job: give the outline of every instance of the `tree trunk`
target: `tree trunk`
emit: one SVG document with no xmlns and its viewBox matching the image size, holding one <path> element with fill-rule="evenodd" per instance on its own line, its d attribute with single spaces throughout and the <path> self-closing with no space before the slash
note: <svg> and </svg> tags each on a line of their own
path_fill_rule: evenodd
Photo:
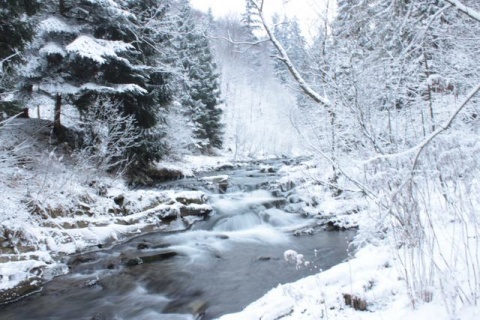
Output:
<svg viewBox="0 0 480 320">
<path fill-rule="evenodd" d="M 431 123 L 431 132 L 433 132 L 436 130 L 434 116 L 433 108 L 432 93 L 432 89 L 428 78 L 431 76 L 430 71 L 426 54 L 424 51 L 423 55 L 425 67 L 425 72 L 427 80 L 427 97 L 429 106 L 429 110 Z"/>
<path fill-rule="evenodd" d="M 64 15 L 65 11 L 66 13 L 65 0 L 59 0 L 59 11 L 60 15 Z"/>
<path fill-rule="evenodd" d="M 58 140 L 63 141 L 63 131 L 61 123 L 61 116 L 62 96 L 59 94 L 56 95 L 56 100 L 55 104 L 54 113 L 53 132 L 55 136 L 56 136 Z"/>
</svg>

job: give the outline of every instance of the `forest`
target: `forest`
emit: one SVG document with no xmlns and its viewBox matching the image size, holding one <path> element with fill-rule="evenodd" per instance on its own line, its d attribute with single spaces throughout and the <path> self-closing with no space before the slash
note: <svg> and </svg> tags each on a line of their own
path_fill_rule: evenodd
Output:
<svg viewBox="0 0 480 320">
<path fill-rule="evenodd" d="M 65 273 L 57 256 L 86 252 L 91 246 L 127 241 L 135 231 L 150 232 L 147 227 L 164 225 L 176 209 L 186 231 L 193 225 L 186 210 L 222 211 L 198 193 L 178 196 L 148 189 L 158 182 L 198 175 L 207 170 L 219 172 L 202 182 L 220 186 L 231 178 L 223 176 L 223 168 L 270 159 L 284 161 L 284 168 L 260 167 L 261 172 L 281 175 L 275 189 L 289 204 L 280 210 L 330 222 L 338 229 L 356 229 L 349 259 L 312 279 L 275 289 L 237 314 L 225 315 L 221 319 L 374 319 L 380 315 L 390 319 L 476 319 L 480 314 L 480 220 L 480 3 L 476 0 L 324 0 L 310 25 L 289 14 L 269 11 L 270 0 L 246 0 L 244 12 L 222 16 L 194 9 L 188 0 L 0 0 L 0 191 L 5 195 L 0 213 L 0 303 L 12 300 L 5 295 L 27 281 L 31 292 L 31 269 L 41 268 L 43 280 Z M 79 224 L 87 220 L 89 234 L 66 229 L 65 223 Z M 307 266 L 297 252 L 285 251 L 285 260 L 294 259 L 298 266 Z M 115 225 L 123 231 L 102 231 L 105 224 Z"/>
</svg>

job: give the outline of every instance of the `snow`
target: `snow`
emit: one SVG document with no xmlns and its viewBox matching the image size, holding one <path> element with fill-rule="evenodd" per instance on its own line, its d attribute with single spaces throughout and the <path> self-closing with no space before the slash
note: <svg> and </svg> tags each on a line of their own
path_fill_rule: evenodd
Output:
<svg viewBox="0 0 480 320">
<path fill-rule="evenodd" d="M 462 319 L 466 320 L 477 319 L 480 314 L 480 308 L 464 301 L 475 301 L 478 287 L 473 279 L 478 273 L 473 260 L 480 255 L 479 239 L 476 235 L 478 197 L 472 195 L 470 204 L 459 204 L 453 215 L 445 210 L 445 200 L 440 191 L 426 185 L 423 191 L 428 210 L 420 213 L 418 225 L 429 227 L 421 229 L 424 234 L 411 238 L 399 235 L 403 227 L 391 216 L 382 215 L 375 202 L 354 193 L 344 192 L 343 196 L 333 197 L 324 186 L 312 183 L 324 179 L 323 169 L 316 166 L 316 161 L 307 161 L 299 165 L 280 169 L 285 175 L 280 184 L 295 186 L 296 199 L 290 204 L 311 215 L 333 219 L 341 227 L 358 226 L 359 230 L 352 245 L 356 250 L 349 260 L 320 273 L 292 283 L 278 286 L 240 312 L 221 316 L 219 320 L 280 319 L 304 320 L 311 319 L 357 319 L 362 320 L 385 319 Z M 287 250 L 284 254 L 284 259 L 299 267 L 305 264 L 302 251 Z M 480 191 L 478 180 L 472 180 L 467 189 L 457 190 L 461 194 L 477 195 Z M 366 311 L 357 310 L 347 303 L 348 297 L 366 306 Z M 468 136 L 462 144 L 470 142 Z"/>
<path fill-rule="evenodd" d="M 59 93 L 62 94 L 76 94 L 80 89 L 79 87 L 60 81 L 62 79 L 55 79 L 54 81 L 46 82 L 39 84 L 38 88 L 41 90 L 53 95 L 55 95 Z"/>
<path fill-rule="evenodd" d="M 39 50 L 40 54 L 50 55 L 54 55 L 57 54 L 63 57 L 67 56 L 66 55 L 66 53 L 64 49 L 56 43 L 52 42 L 48 42 Z"/>
<path fill-rule="evenodd" d="M 223 62 L 222 76 L 226 130 L 225 156 L 184 156 L 194 142 L 183 110 L 174 103 L 166 118 L 169 125 L 167 136 L 174 154 L 183 158 L 158 163 L 158 167 L 180 170 L 186 176 L 193 176 L 203 170 L 237 165 L 231 159 L 255 159 L 277 155 L 304 155 L 314 151 L 328 157 L 324 150 L 338 146 L 335 164 L 344 171 L 332 184 L 332 163 L 324 159 L 316 159 L 279 172 L 286 175 L 277 185 L 287 196 L 288 204 L 284 211 L 272 208 L 265 211 L 280 226 L 287 220 L 284 215 L 317 217 L 320 227 L 330 222 L 340 228 L 359 227 L 354 246 L 356 252 L 349 260 L 328 270 L 294 283 L 278 286 L 239 313 L 224 316 L 220 319 L 480 319 L 480 310 L 478 306 L 480 237 L 478 233 L 478 214 L 480 187 L 478 176 L 478 126 L 463 126 L 477 116 L 478 102 L 466 105 L 480 89 L 478 84 L 458 104 L 456 95 L 434 96 L 431 100 L 435 110 L 435 119 L 423 118 L 426 102 L 422 101 L 408 110 L 395 110 L 393 122 L 377 109 L 377 101 L 367 99 L 392 85 L 387 83 L 377 91 L 362 87 L 365 83 L 378 86 L 368 75 L 374 71 L 367 69 L 356 75 L 353 67 L 351 78 L 360 77 L 355 84 L 359 99 L 349 112 L 338 112 L 339 145 L 328 145 L 333 138 L 329 135 L 325 112 L 293 108 L 297 103 L 295 90 L 278 84 L 268 64 L 259 67 L 261 58 L 239 56 L 237 48 L 217 50 L 217 59 Z M 3 196 L 0 211 L 0 243 L 4 262 L 0 263 L 0 290 L 10 288 L 31 277 L 30 270 L 40 268 L 52 276 L 66 272 L 64 266 L 54 259 L 55 255 L 75 253 L 106 243 L 111 244 L 148 230 L 183 230 L 199 217 L 180 218 L 179 213 L 186 205 L 180 199 L 192 201 L 189 208 L 206 211 L 211 209 L 202 192 L 187 192 L 131 190 L 116 178 L 98 175 L 89 168 L 66 169 L 73 161 L 62 150 L 65 146 L 52 146 L 45 142 L 50 137 L 45 121 L 27 124 L 28 129 L 44 139 L 43 143 L 14 134 L 14 130 L 0 128 L 0 191 Z M 120 54 L 134 50 L 132 45 L 119 41 L 106 41 L 81 34 L 65 48 L 51 42 L 40 45 L 40 54 L 65 56 L 68 52 L 104 65 L 109 58 L 128 63 Z M 146 89 L 134 84 L 123 84 L 110 87 L 90 83 L 76 87 L 55 79 L 48 79 L 34 88 L 53 94 L 60 93 L 72 94 L 82 90 L 106 92 L 147 94 Z M 268 30 L 284 61 L 305 93 L 328 108 L 350 98 L 346 89 L 344 97 L 329 96 L 308 85 L 272 33 Z M 223 226 L 231 240 L 248 238 L 254 242 L 286 242 L 287 235 L 264 225 L 254 229 L 232 232 Z M 49 17 L 38 24 L 39 34 L 66 33 L 77 37 L 82 27 L 65 23 L 61 17 Z M 468 74 L 458 85 L 469 87 L 476 70 L 463 74 L 461 60 L 472 60 L 468 54 L 455 51 L 456 59 L 448 59 L 460 78 Z M 102 5 L 110 14 L 134 18 L 116 2 L 111 0 L 87 0 Z M 416 85 L 448 85 L 452 78 L 452 71 L 444 76 L 433 73 Z M 244 205 L 257 204 L 273 200 L 269 192 L 252 192 Z M 301 251 L 286 250 L 284 258 L 298 267 L 307 264 Z M 367 181 L 375 191 L 367 190 L 376 197 L 362 197 L 358 184 L 352 184 L 345 173 L 357 181 Z M 456 0 L 446 0 L 459 10 L 479 21 L 479 13 Z M 44 67 L 39 58 L 28 60 L 24 73 L 34 78 L 33 70 Z M 212 199 L 217 209 L 226 211 L 244 209 L 218 199 Z M 367 144 L 388 139 L 385 152 L 369 150 Z M 410 155 L 422 153 L 417 172 L 406 172 L 411 166 Z M 308 118 L 309 134 L 298 134 L 299 128 L 304 125 L 296 120 L 299 115 Z M 347 297 L 365 305 L 366 311 L 356 310 L 346 302 Z M 355 137 L 358 119 L 365 130 L 363 139 Z M 52 104 L 50 100 L 39 100 L 33 95 L 40 119 L 40 104 Z M 225 182 L 229 175 L 218 175 L 204 180 Z M 342 188 L 342 194 L 333 196 L 330 189 L 333 183 Z M 161 223 L 161 217 L 178 217 L 167 227 Z M 125 205 L 115 204 L 114 197 L 125 196 Z M 397 188 L 401 182 L 412 182 L 413 188 Z M 386 122 L 395 137 L 385 137 Z M 200 232 L 194 231 L 187 239 L 195 242 Z M 471 114 L 457 121 L 468 106 Z M 239 223 L 248 224 L 251 216 L 245 215 Z M 23 119 L 9 125 L 21 126 Z M 437 128 L 430 131 L 428 120 Z M 259 64 L 254 66 L 248 59 L 256 60 Z"/>
<path fill-rule="evenodd" d="M 134 50 L 134 47 L 130 44 L 120 41 L 108 41 L 100 39 L 96 39 L 85 35 L 81 35 L 68 45 L 66 47 L 67 52 L 78 54 L 79 56 L 93 60 L 100 64 L 103 64 L 107 62 L 107 58 L 112 58 L 119 59 L 117 53 Z"/>
<path fill-rule="evenodd" d="M 146 94 L 149 92 L 148 91 L 141 87 L 135 84 L 121 84 L 109 86 L 102 86 L 97 84 L 91 83 L 86 83 L 80 87 L 80 90 L 85 90 L 94 91 L 102 93 L 124 93 L 129 92 L 139 94 Z"/>
<path fill-rule="evenodd" d="M 218 176 L 214 176 L 204 177 L 199 180 L 201 180 L 206 181 L 211 183 L 213 182 L 218 183 L 223 182 L 227 182 L 229 178 L 229 176 L 227 175 L 216 175 Z"/>
<path fill-rule="evenodd" d="M 10 288 L 22 281 L 28 279 L 31 275 L 30 271 L 34 268 L 38 268 L 45 267 L 47 263 L 41 261 L 26 260 L 28 261 L 19 261 L 11 262 L 7 264 L 4 263 L 0 264 L 0 275 L 2 275 L 2 281 L 0 281 L 0 290 L 2 290 Z"/>
<path fill-rule="evenodd" d="M 79 27 L 74 25 L 68 24 L 61 19 L 60 19 L 56 17 L 51 16 L 46 19 L 40 22 L 39 25 L 39 30 L 40 34 L 53 33 L 65 33 L 76 34 L 78 33 L 80 29 Z"/>
<path fill-rule="evenodd" d="M 87 0 L 87 2 L 98 5 L 102 6 L 102 7 L 107 9 L 107 12 L 111 15 L 124 16 L 122 17 L 129 18 L 136 18 L 136 16 L 128 11 L 127 10 L 123 10 L 120 5 L 116 2 L 112 0 Z"/>
</svg>

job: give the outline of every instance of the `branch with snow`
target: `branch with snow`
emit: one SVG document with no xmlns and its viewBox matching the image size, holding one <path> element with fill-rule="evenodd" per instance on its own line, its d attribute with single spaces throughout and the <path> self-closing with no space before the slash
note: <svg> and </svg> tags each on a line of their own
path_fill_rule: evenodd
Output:
<svg viewBox="0 0 480 320">
<path fill-rule="evenodd" d="M 480 12 L 473 9 L 473 8 L 465 6 L 463 3 L 458 0 L 444 0 L 447 2 L 451 4 L 457 8 L 460 11 L 474 19 L 480 22 Z"/>
<path fill-rule="evenodd" d="M 322 96 L 311 87 L 303 78 L 300 73 L 294 65 L 289 57 L 287 52 L 284 48 L 280 42 L 276 37 L 273 31 L 269 26 L 263 13 L 263 9 L 264 1 L 262 0 L 260 1 L 250 0 L 252 4 L 256 7 L 263 27 L 267 34 L 268 38 L 277 50 L 279 54 L 276 58 L 284 63 L 290 73 L 296 81 L 299 86 L 306 95 L 316 102 L 322 105 L 327 107 L 331 105 L 331 103 L 328 98 Z"/>
<path fill-rule="evenodd" d="M 110 41 L 98 39 L 93 38 L 88 36 L 82 35 L 77 38 L 65 48 L 69 52 L 77 54 L 82 57 L 90 59 L 95 61 L 100 64 L 103 64 L 107 61 L 106 58 L 110 58 L 121 59 L 117 56 L 117 52 L 118 53 L 134 50 L 134 47 L 130 44 L 126 43 L 122 41 Z"/>
<path fill-rule="evenodd" d="M 50 17 L 40 22 L 38 26 L 38 31 L 40 35 L 50 33 L 65 33 L 76 34 L 80 31 L 80 27 L 66 23 L 65 21 L 56 17 Z"/>
<path fill-rule="evenodd" d="M 119 93 L 119 94 L 128 92 L 130 93 L 143 95 L 149 93 L 145 89 L 135 84 L 121 84 L 109 86 L 104 86 L 93 83 L 86 83 L 80 87 L 80 90 L 85 90 L 94 91 L 100 93 Z"/>
</svg>

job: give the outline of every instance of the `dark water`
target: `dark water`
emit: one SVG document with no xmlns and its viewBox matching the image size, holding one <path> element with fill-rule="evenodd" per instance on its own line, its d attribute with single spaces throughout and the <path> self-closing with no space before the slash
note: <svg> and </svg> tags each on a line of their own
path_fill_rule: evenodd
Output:
<svg viewBox="0 0 480 320">
<path fill-rule="evenodd" d="M 69 275 L 56 278 L 44 287 L 42 292 L 10 305 L 0 307 L 0 319 L 205 319 L 212 319 L 227 313 L 239 311 L 274 287 L 281 283 L 291 282 L 339 263 L 347 257 L 348 242 L 353 236 L 353 232 L 323 232 L 297 237 L 293 236 L 293 230 L 312 224 L 312 220 L 271 207 L 276 200 L 270 192 L 261 190 L 244 192 L 273 179 L 271 174 L 247 174 L 244 169 L 233 172 L 236 192 L 210 196 L 217 213 L 206 221 L 197 223 L 193 230 L 174 234 L 157 233 L 141 236 L 111 249 L 79 255 L 71 259 Z M 286 261 L 283 254 L 287 250 L 294 250 L 302 254 L 310 264 L 298 266 Z M 141 257 L 143 262 L 139 265 L 137 257 Z"/>
</svg>

